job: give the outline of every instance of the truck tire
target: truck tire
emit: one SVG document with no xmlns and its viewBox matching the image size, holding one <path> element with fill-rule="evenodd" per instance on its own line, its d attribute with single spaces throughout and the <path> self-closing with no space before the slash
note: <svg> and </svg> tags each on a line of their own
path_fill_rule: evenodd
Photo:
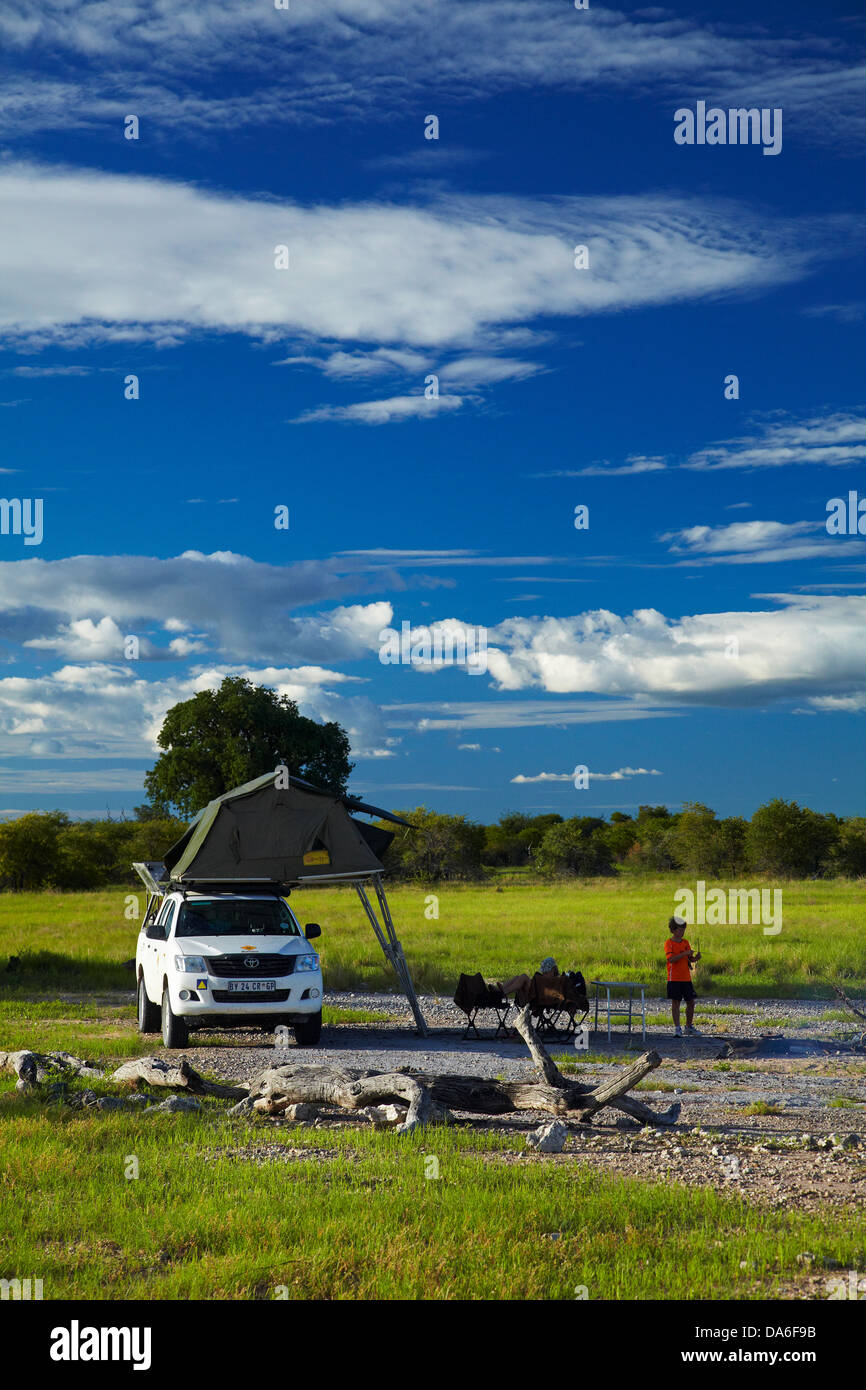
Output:
<svg viewBox="0 0 866 1390">
<path fill-rule="evenodd" d="M 176 1049 L 185 1047 L 188 1042 L 188 1027 L 184 1020 L 174 1015 L 171 1008 L 168 988 L 166 984 L 163 990 L 162 1003 L 162 1024 L 161 1031 L 164 1046 L 169 1049 Z"/>
<path fill-rule="evenodd" d="M 313 1046 L 319 1043 L 322 1025 L 322 1010 L 312 1015 L 302 1023 L 296 1023 L 293 1027 L 297 1045 L 301 1047 L 306 1046 Z"/>
<path fill-rule="evenodd" d="M 160 1030 L 160 1009 L 151 1002 L 147 994 L 143 976 L 139 979 L 137 995 L 137 1009 L 138 1031 L 142 1034 L 157 1034 Z"/>
</svg>

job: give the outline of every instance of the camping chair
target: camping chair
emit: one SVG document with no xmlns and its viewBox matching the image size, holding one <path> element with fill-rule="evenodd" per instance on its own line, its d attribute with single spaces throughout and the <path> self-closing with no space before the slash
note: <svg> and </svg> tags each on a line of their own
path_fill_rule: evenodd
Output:
<svg viewBox="0 0 866 1390">
<path fill-rule="evenodd" d="M 498 1022 L 492 1037 L 507 1036 L 506 1020 L 511 1002 L 503 995 L 499 985 L 485 980 L 480 972 L 473 975 L 461 974 L 454 997 L 454 1002 L 467 1017 L 467 1024 L 463 1036 L 463 1041 L 472 1036 L 481 1039 L 475 1021 L 478 1013 L 483 1010 L 491 1010 L 496 1013 Z"/>
<path fill-rule="evenodd" d="M 579 971 L 560 974 L 541 974 L 537 972 L 532 978 L 528 987 L 518 992 L 517 1001 L 521 1006 L 528 1003 L 533 1024 L 539 1035 L 567 1039 L 573 1036 L 588 1014 L 589 1003 L 584 976 Z"/>
</svg>

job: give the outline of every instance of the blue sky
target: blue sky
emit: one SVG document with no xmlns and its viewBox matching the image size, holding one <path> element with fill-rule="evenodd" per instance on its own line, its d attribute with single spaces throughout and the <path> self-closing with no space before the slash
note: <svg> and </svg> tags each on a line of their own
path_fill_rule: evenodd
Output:
<svg viewBox="0 0 866 1390">
<path fill-rule="evenodd" d="M 577 11 L 565 0 L 292 0 L 286 12 L 253 0 L 200 9 L 176 1 L 39 5 L 9 0 L 0 18 L 6 76 L 0 101 L 0 418 L 6 499 L 44 499 L 42 544 L 0 534 L 0 815 L 59 805 L 75 816 L 133 809 L 165 709 L 232 672 L 274 685 L 316 718 L 338 719 L 352 736 L 355 790 L 394 808 L 422 803 L 491 820 L 507 808 L 582 814 L 701 799 L 725 814 L 747 814 L 774 794 L 844 814 L 862 813 L 866 695 L 866 535 L 827 535 L 827 500 L 866 488 L 862 333 L 866 19 L 854 5 L 616 6 Z M 486 629 L 487 672 L 380 664 L 381 633 L 402 623 Z M 697 105 L 783 110 L 783 149 L 676 144 L 674 112 Z M 574 789 L 575 765 L 589 767 L 590 787 Z M 589 528 L 574 529 L 575 505 L 589 507 Z M 290 529 L 274 529 L 276 506 L 289 507 Z M 574 268 L 574 246 L 589 247 L 589 268 Z M 139 400 L 123 398 L 128 375 L 139 377 Z M 275 269 L 275 246 L 289 247 L 289 269 Z M 439 117 L 439 140 L 424 139 L 427 116 Z M 140 659 L 124 659 L 127 636 L 138 636 Z M 739 377 L 739 399 L 725 399 L 725 377 Z M 128 115 L 139 117 L 139 139 L 123 138 Z"/>
</svg>

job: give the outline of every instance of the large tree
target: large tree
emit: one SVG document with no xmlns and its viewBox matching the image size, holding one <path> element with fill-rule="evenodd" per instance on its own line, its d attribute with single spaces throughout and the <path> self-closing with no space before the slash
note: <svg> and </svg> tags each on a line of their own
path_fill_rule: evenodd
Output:
<svg viewBox="0 0 866 1390">
<path fill-rule="evenodd" d="M 792 801 L 776 798 L 755 810 L 748 828 L 746 843 L 752 868 L 779 876 L 804 877 L 818 873 L 838 840 L 838 828 L 834 817 L 817 813 Z"/>
<path fill-rule="evenodd" d="M 163 751 L 144 780 L 153 807 L 163 815 L 174 810 L 188 818 L 225 791 L 271 771 L 281 762 L 290 772 L 334 793 L 343 793 L 353 765 L 349 761 L 349 738 L 338 723 L 321 724 L 298 713 L 297 703 L 265 686 L 256 686 L 242 677 L 226 677 L 217 691 L 205 690 L 169 709 L 157 739 Z"/>
</svg>

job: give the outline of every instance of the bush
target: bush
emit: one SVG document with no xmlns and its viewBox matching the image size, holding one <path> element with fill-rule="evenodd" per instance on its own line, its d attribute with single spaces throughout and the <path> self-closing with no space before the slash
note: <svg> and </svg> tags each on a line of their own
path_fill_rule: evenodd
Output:
<svg viewBox="0 0 866 1390">
<path fill-rule="evenodd" d="M 612 852 L 603 835 L 604 822 L 596 818 L 576 817 L 549 827 L 534 857 L 534 862 L 542 872 L 552 874 L 570 874 L 585 877 L 613 874 Z"/>
<path fill-rule="evenodd" d="M 399 878 L 422 881 L 474 879 L 482 876 L 482 859 L 485 842 L 485 826 L 468 821 L 465 817 L 432 812 L 422 806 L 410 811 L 399 812 L 416 828 L 405 832 L 399 831 L 384 857 L 385 868 Z M 382 829 L 393 830 L 392 826 L 383 823 Z"/>
</svg>

